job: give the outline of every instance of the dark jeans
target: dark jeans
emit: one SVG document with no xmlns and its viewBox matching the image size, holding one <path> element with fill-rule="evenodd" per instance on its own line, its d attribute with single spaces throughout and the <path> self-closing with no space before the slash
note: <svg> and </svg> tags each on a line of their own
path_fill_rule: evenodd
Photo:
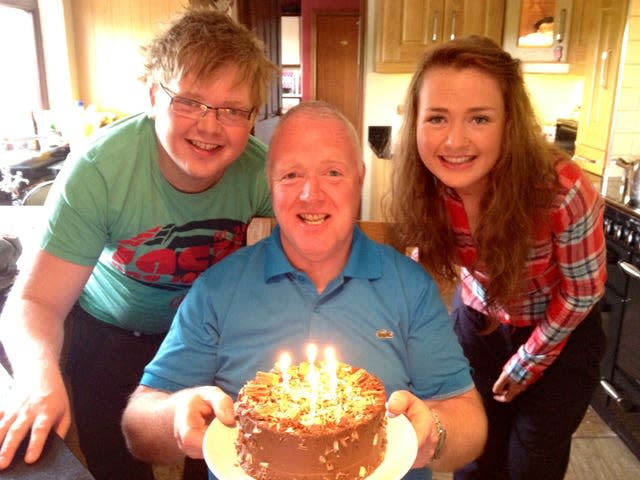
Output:
<svg viewBox="0 0 640 480">
<path fill-rule="evenodd" d="M 127 449 L 121 429 L 121 417 L 129 396 L 139 383 L 144 367 L 153 358 L 165 335 L 136 335 L 132 332 L 112 326 L 94 318 L 76 305 L 68 317 L 67 352 L 65 369 L 71 380 L 71 394 L 80 447 L 87 461 L 88 467 L 97 480 L 154 480 L 151 466 L 134 458 Z M 183 480 L 206 480 L 208 471 L 204 461 L 186 458 Z"/>
<path fill-rule="evenodd" d="M 553 364 L 546 369 L 542 377 L 509 403 L 500 403 L 493 399 L 492 387 L 506 362 L 530 336 L 532 328 L 518 328 L 502 325 L 493 333 L 483 336 L 477 332 L 484 327 L 485 316 L 463 305 L 458 290 L 454 296 L 451 316 L 457 336 L 472 367 L 474 381 L 483 399 L 489 422 L 488 440 L 483 454 L 475 461 L 454 473 L 454 480 L 482 479 L 491 480 L 563 480 L 568 465 L 572 435 L 579 425 L 588 407 L 592 395 L 599 381 L 599 364 L 605 348 L 605 337 L 600 324 L 600 313 L 597 306 L 571 334 L 562 352 Z"/>
</svg>

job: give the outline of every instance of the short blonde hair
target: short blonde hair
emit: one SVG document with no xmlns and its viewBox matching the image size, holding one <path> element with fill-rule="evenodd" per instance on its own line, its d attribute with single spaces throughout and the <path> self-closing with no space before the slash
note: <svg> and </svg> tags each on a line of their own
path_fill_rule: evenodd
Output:
<svg viewBox="0 0 640 480">
<path fill-rule="evenodd" d="M 277 78 L 278 67 L 267 58 L 264 51 L 264 44 L 244 26 L 236 22 L 227 15 L 207 7 L 194 7 L 189 9 L 169 24 L 168 28 L 142 49 L 145 56 L 145 73 L 140 79 L 151 84 L 165 83 L 191 75 L 201 81 L 206 81 L 220 69 L 230 65 L 238 67 L 241 79 L 250 85 L 253 108 L 258 107 L 266 102 L 266 91 L 269 81 Z"/>
<path fill-rule="evenodd" d="M 295 121 L 297 116 L 306 115 L 318 118 L 328 118 L 337 120 L 342 123 L 355 151 L 358 156 L 358 162 L 357 166 L 360 176 L 364 171 L 364 163 L 362 157 L 362 150 L 360 141 L 357 133 L 351 122 L 347 118 L 337 107 L 330 103 L 325 101 L 307 101 L 296 105 L 287 111 L 281 118 L 274 130 L 271 137 L 271 141 L 278 137 L 284 125 L 291 121 Z M 272 160 L 270 155 L 271 149 L 269 149 L 267 156 L 267 174 L 269 177 L 271 170 Z"/>
</svg>

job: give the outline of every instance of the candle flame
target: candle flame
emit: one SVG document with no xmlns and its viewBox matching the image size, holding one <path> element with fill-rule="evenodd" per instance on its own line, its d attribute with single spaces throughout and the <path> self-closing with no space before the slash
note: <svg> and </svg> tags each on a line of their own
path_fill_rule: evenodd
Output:
<svg viewBox="0 0 640 480">
<path fill-rule="evenodd" d="M 315 363 L 317 355 L 317 346 L 314 344 L 309 344 L 306 349 L 306 351 L 309 363 L 312 365 Z"/>
</svg>

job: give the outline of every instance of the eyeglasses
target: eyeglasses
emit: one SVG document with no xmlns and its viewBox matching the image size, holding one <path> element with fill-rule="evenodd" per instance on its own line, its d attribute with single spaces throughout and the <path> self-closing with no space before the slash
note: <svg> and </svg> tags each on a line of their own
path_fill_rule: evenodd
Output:
<svg viewBox="0 0 640 480">
<path fill-rule="evenodd" d="M 215 111 L 216 119 L 221 123 L 230 126 L 245 126 L 252 116 L 254 109 L 248 111 L 229 107 L 213 107 L 198 101 L 184 97 L 178 96 L 160 82 L 161 87 L 171 100 L 170 107 L 172 112 L 190 119 L 197 120 L 205 117 L 209 111 Z"/>
</svg>

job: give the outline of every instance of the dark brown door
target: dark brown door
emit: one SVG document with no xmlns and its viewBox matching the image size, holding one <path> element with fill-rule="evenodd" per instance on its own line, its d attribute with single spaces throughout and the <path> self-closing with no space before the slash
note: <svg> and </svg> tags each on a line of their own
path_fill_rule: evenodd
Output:
<svg viewBox="0 0 640 480">
<path fill-rule="evenodd" d="M 317 11 L 314 16 L 314 30 L 315 36 L 314 47 L 315 69 L 314 67 L 315 83 L 314 99 L 323 100 L 331 103 L 338 107 L 360 132 L 360 90 L 359 45 L 359 12 Z"/>
<path fill-rule="evenodd" d="M 244 24 L 251 30 L 265 43 L 265 50 L 267 55 L 276 65 L 280 65 L 281 30 L 280 25 L 280 0 L 262 0 L 258 1 L 246 0 L 238 0 L 237 5 L 239 21 Z M 253 134 L 262 141 L 268 144 L 273 130 L 278 122 L 281 114 L 281 83 L 280 78 L 275 78 L 270 84 L 265 105 L 260 108 L 256 121 Z"/>
</svg>

